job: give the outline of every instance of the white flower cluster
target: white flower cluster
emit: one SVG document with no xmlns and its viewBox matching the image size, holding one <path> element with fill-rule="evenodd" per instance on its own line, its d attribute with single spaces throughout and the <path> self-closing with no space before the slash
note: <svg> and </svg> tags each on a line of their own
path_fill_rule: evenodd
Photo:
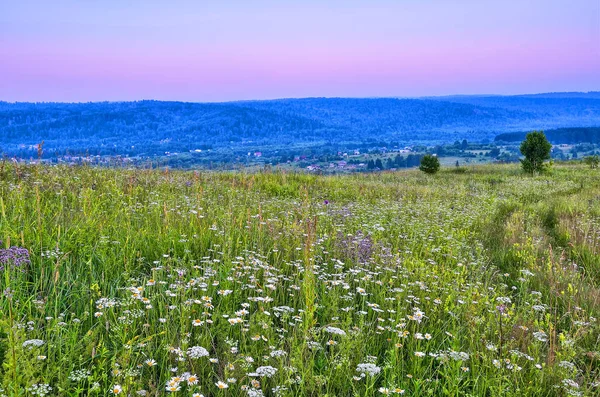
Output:
<svg viewBox="0 0 600 397">
<path fill-rule="evenodd" d="M 271 377 L 275 375 L 277 371 L 277 369 L 271 366 L 260 366 L 262 367 L 258 367 L 254 373 L 249 375 L 253 375 L 261 377 Z"/>
<path fill-rule="evenodd" d="M 325 328 L 326 333 L 327 332 L 333 334 L 344 336 L 346 335 L 346 333 L 345 331 L 341 329 L 336 327 L 329 326 Z"/>
<path fill-rule="evenodd" d="M 374 364 L 368 363 L 362 363 L 357 365 L 356 371 L 364 375 L 368 375 L 373 376 L 378 374 L 381 370 L 382 369 Z"/>
<path fill-rule="evenodd" d="M 263 392 L 260 389 L 250 388 L 246 390 L 249 397 L 262 397 L 264 396 Z"/>
<path fill-rule="evenodd" d="M 543 331 L 538 331 L 533 333 L 534 338 L 542 342 L 547 342 L 549 339 L 547 334 Z"/>
<path fill-rule="evenodd" d="M 281 350 L 275 350 L 270 353 L 271 358 L 272 357 L 282 357 L 288 354 L 285 351 Z"/>
<path fill-rule="evenodd" d="M 27 389 L 32 395 L 37 396 L 43 397 L 51 393 L 52 391 L 52 387 L 51 387 L 47 384 L 35 384 L 33 385 Z"/>
<path fill-rule="evenodd" d="M 469 354 L 465 352 L 463 352 L 449 351 L 448 354 L 449 357 L 456 361 L 467 361 L 469 358 Z"/>
<path fill-rule="evenodd" d="M 202 357 L 209 356 L 209 352 L 204 348 L 200 346 L 193 346 L 189 348 L 188 347 L 187 353 L 188 357 L 194 359 L 200 358 Z"/>
<path fill-rule="evenodd" d="M 572 363 L 568 361 L 562 361 L 558 363 L 559 367 L 567 369 L 574 371 L 576 370 L 576 366 Z"/>
<path fill-rule="evenodd" d="M 87 379 L 87 377 L 91 374 L 89 370 L 85 370 L 81 369 L 82 370 L 75 370 L 69 375 L 69 379 L 73 381 L 74 382 L 80 382 Z"/>
<path fill-rule="evenodd" d="M 115 298 L 101 298 L 96 301 L 96 307 L 99 309 L 114 307 L 119 305 L 119 300 Z"/>
<path fill-rule="evenodd" d="M 39 347 L 45 344 L 46 343 L 42 340 L 38 339 L 33 339 L 29 340 L 26 340 L 22 345 L 23 348 L 27 348 L 31 349 L 34 347 Z"/>
</svg>

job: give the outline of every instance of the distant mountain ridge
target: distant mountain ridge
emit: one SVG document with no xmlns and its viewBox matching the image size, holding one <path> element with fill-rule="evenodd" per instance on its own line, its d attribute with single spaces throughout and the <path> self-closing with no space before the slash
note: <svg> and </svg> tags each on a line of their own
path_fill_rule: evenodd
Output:
<svg viewBox="0 0 600 397">
<path fill-rule="evenodd" d="M 586 92 L 554 92 L 530 94 L 501 95 L 488 94 L 466 95 L 428 96 L 426 96 L 421 98 L 446 100 L 450 100 L 453 98 L 515 98 L 523 97 L 542 98 L 577 98 L 600 99 L 600 91 L 590 91 Z"/>
<path fill-rule="evenodd" d="M 153 155 L 176 151 L 190 151 L 201 147 L 234 151 L 281 146 L 356 145 L 368 142 L 392 142 L 399 145 L 449 143 L 461 138 L 471 141 L 493 140 L 498 134 L 539 129 L 600 126 L 600 92 L 584 93 L 555 93 L 508 96 L 455 96 L 406 99 L 390 98 L 312 98 L 210 103 L 167 102 L 157 101 L 78 103 L 14 103 L 0 102 L 0 151 L 10 156 L 22 149 L 23 145 L 32 145 L 44 141 L 46 150 L 137 155 Z"/>
</svg>

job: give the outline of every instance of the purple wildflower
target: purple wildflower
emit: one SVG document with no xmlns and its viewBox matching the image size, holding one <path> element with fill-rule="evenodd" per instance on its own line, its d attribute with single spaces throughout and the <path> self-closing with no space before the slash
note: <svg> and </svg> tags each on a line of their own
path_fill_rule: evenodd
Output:
<svg viewBox="0 0 600 397">
<path fill-rule="evenodd" d="M 342 256 L 346 259 L 352 260 L 358 263 L 366 263 L 371 257 L 375 247 L 370 235 L 365 235 L 362 231 L 358 231 L 353 235 L 345 235 L 341 233 L 338 233 L 338 238 L 336 244 L 338 250 Z"/>
<path fill-rule="evenodd" d="M 25 248 L 13 246 L 5 249 L 0 249 L 0 271 L 4 271 L 7 266 L 9 266 L 13 269 L 18 269 L 24 272 L 27 266 L 31 263 L 30 258 L 29 251 Z M 2 243 L 0 240 L 0 244 Z"/>
</svg>

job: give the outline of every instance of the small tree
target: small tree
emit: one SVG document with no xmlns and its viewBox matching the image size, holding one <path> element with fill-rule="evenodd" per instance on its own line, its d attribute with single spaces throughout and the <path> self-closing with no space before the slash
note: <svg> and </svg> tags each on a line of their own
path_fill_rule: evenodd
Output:
<svg viewBox="0 0 600 397">
<path fill-rule="evenodd" d="M 536 172 L 540 172 L 544 170 L 545 166 L 544 161 L 551 158 L 550 154 L 552 146 L 547 140 L 543 131 L 534 131 L 527 134 L 526 139 L 521 143 L 520 152 L 526 157 L 521 162 L 524 171 L 532 174 Z"/>
<path fill-rule="evenodd" d="M 420 164 L 419 169 L 424 172 L 428 174 L 434 174 L 439 171 L 440 166 L 439 159 L 435 156 L 428 154 L 422 157 Z"/>
<path fill-rule="evenodd" d="M 591 155 L 593 156 L 588 156 L 584 158 L 584 162 L 592 169 L 598 168 L 598 167 L 600 164 L 600 157 L 597 155 Z"/>
</svg>

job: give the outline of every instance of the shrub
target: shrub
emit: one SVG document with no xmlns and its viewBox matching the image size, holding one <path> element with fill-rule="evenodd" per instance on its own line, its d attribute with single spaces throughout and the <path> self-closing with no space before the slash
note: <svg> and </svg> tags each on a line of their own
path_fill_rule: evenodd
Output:
<svg viewBox="0 0 600 397">
<path fill-rule="evenodd" d="M 434 174 L 438 172 L 440 167 L 439 159 L 435 156 L 428 154 L 421 159 L 421 162 L 419 168 L 422 171 L 428 174 Z"/>
</svg>

